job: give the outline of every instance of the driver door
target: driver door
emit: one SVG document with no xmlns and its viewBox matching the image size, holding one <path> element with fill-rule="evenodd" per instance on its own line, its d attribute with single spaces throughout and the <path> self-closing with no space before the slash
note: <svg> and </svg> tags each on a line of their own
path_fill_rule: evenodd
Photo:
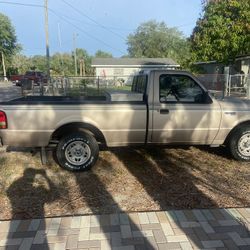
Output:
<svg viewBox="0 0 250 250">
<path fill-rule="evenodd" d="M 221 113 L 220 107 L 217 101 L 210 98 L 205 89 L 194 80 L 190 74 L 173 72 L 173 73 L 156 72 L 154 80 L 154 94 L 153 121 L 152 142 L 155 143 L 206 144 L 211 144 L 217 133 L 220 125 Z"/>
</svg>

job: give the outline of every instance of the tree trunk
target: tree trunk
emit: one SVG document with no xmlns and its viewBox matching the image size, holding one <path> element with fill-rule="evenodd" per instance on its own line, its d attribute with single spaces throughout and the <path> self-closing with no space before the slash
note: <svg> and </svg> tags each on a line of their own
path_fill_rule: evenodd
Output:
<svg viewBox="0 0 250 250">
<path fill-rule="evenodd" d="M 4 77 L 4 81 L 8 81 L 6 74 L 6 71 L 4 58 L 4 54 L 5 53 L 1 52 L 2 56 L 2 64 Z"/>
</svg>

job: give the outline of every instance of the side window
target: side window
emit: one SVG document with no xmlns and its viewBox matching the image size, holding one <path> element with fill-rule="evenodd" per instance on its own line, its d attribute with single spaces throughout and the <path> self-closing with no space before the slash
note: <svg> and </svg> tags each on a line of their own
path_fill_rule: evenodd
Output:
<svg viewBox="0 0 250 250">
<path fill-rule="evenodd" d="M 176 102 L 201 103 L 203 102 L 204 92 L 201 88 L 193 79 L 188 76 L 184 75 L 161 75 L 159 80 L 160 94 L 160 102 Z"/>
</svg>

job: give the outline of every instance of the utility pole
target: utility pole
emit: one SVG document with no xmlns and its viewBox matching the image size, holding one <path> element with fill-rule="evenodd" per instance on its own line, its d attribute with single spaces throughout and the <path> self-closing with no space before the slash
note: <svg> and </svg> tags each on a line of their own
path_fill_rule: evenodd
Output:
<svg viewBox="0 0 250 250">
<path fill-rule="evenodd" d="M 82 76 L 80 77 L 85 76 L 85 66 L 84 59 L 80 59 L 79 62 L 80 72 L 80 76 Z"/>
<path fill-rule="evenodd" d="M 77 76 L 77 61 L 76 46 L 76 35 L 77 34 L 73 33 L 73 40 L 74 54 L 75 69 L 75 76 Z"/>
<path fill-rule="evenodd" d="M 86 75 L 85 68 L 85 62 L 83 58 L 82 61 L 82 72 L 84 77 Z"/>
<path fill-rule="evenodd" d="M 46 50 L 47 66 L 47 73 L 48 81 L 50 81 L 50 61 L 49 44 L 49 37 L 48 20 L 48 0 L 45 0 L 45 27 L 46 43 Z"/>
<path fill-rule="evenodd" d="M 82 65 L 82 59 L 79 60 L 80 76 L 82 77 L 83 76 Z"/>
<path fill-rule="evenodd" d="M 58 39 L 60 50 L 60 56 L 61 62 L 60 62 L 62 69 L 63 77 L 65 75 L 64 70 L 64 64 L 63 57 L 61 53 L 62 44 L 61 41 L 61 33 L 60 24 L 58 21 Z"/>
<path fill-rule="evenodd" d="M 7 81 L 6 73 L 5 62 L 4 58 L 4 54 L 5 53 L 1 52 L 2 60 L 3 71 L 4 77 L 4 81 Z"/>
</svg>

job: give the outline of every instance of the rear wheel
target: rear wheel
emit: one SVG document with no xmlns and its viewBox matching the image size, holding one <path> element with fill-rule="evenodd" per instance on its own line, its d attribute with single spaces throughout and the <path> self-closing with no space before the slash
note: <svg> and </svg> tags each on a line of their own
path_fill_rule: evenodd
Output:
<svg viewBox="0 0 250 250">
<path fill-rule="evenodd" d="M 237 128 L 232 135 L 229 142 L 229 148 L 233 157 L 237 160 L 244 161 L 250 161 L 250 126 L 244 126 Z"/>
<path fill-rule="evenodd" d="M 76 134 L 71 134 L 62 138 L 59 142 L 56 149 L 56 159 L 58 163 L 61 167 L 71 171 L 86 171 L 90 169 L 96 162 L 98 158 L 99 153 L 99 149 L 98 144 L 93 136 L 86 133 L 74 133 Z"/>
</svg>

